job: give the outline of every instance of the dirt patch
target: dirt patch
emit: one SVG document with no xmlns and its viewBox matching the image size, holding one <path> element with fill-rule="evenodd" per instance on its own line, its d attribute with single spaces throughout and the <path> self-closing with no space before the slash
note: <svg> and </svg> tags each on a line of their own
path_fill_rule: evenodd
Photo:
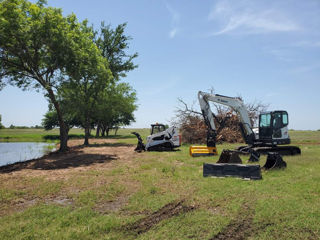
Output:
<svg viewBox="0 0 320 240">
<path fill-rule="evenodd" d="M 228 224 L 224 229 L 211 239 L 212 240 L 225 240 L 229 239 L 238 240 L 243 240 L 247 238 L 253 234 L 255 230 L 253 224 L 254 208 L 247 203 L 245 203 L 241 208 L 237 217 Z"/>
<path fill-rule="evenodd" d="M 89 170 L 92 169 L 111 168 L 120 164 L 128 163 L 129 164 L 136 155 L 134 151 L 134 145 L 123 144 L 111 139 L 91 139 L 91 144 L 85 148 L 82 144 L 83 140 L 69 140 L 70 150 L 64 153 L 54 152 L 38 159 L 31 160 L 0 167 L 0 174 L 22 175 L 33 176 L 44 176 L 48 179 L 52 180 L 59 179 L 64 179 L 71 175 L 69 173 Z"/>
<path fill-rule="evenodd" d="M 40 199 L 36 198 L 34 199 L 16 199 L 11 205 L 5 206 L 0 206 L 0 216 L 2 216 L 18 212 L 24 211 L 24 210 L 37 204 L 39 200 Z"/>
<path fill-rule="evenodd" d="M 130 196 L 128 195 L 122 195 L 116 198 L 116 199 L 112 201 L 104 202 L 97 204 L 97 205 L 94 209 L 98 212 L 102 214 L 104 214 L 112 212 L 116 212 L 118 211 L 127 204 L 128 200 Z"/>
<path fill-rule="evenodd" d="M 149 229 L 163 220 L 191 211 L 195 209 L 195 206 L 188 206 L 184 204 L 186 203 L 182 200 L 183 201 L 176 201 L 168 204 L 163 207 L 157 211 L 146 217 L 142 219 L 141 219 L 127 227 L 127 229 L 137 233 L 138 234 L 140 234 L 148 231 Z"/>
<path fill-rule="evenodd" d="M 138 154 L 134 152 L 134 145 L 123 144 L 114 139 L 90 139 L 91 144 L 86 147 L 82 146 L 83 140 L 69 140 L 70 151 L 64 153 L 56 152 L 47 155 L 41 158 L 0 167 L 0 178 L 1 182 L 0 187 L 15 189 L 19 192 L 23 193 L 21 197 L 15 197 L 7 202 L 0 203 L 0 215 L 4 215 L 24 210 L 39 203 L 50 204 L 54 204 L 62 206 L 73 206 L 75 201 L 69 197 L 77 194 L 85 189 L 97 189 L 102 186 L 109 184 L 113 177 L 112 173 L 113 169 L 121 169 L 121 174 L 125 175 L 127 170 L 136 167 L 139 163 L 136 159 Z M 99 211 L 104 212 L 116 211 L 122 208 L 128 201 L 129 196 L 139 189 L 140 185 L 135 182 L 128 186 L 127 179 L 123 177 L 119 179 L 119 184 L 127 187 L 125 194 L 116 197 L 115 201 L 106 202 L 101 204 Z M 33 178 L 38 182 L 42 177 L 44 181 L 57 182 L 57 191 L 46 195 L 36 197 L 38 188 L 32 180 Z M 89 179 L 92 174 L 95 180 L 90 186 L 81 186 L 71 183 L 79 176 L 80 180 Z M 40 186 L 39 190 L 47 191 L 44 186 Z"/>
<path fill-rule="evenodd" d="M 66 197 L 62 196 L 58 196 L 54 198 L 46 199 L 45 202 L 47 204 L 55 204 L 61 206 L 73 206 L 74 202 L 73 203 L 73 199 Z"/>
</svg>

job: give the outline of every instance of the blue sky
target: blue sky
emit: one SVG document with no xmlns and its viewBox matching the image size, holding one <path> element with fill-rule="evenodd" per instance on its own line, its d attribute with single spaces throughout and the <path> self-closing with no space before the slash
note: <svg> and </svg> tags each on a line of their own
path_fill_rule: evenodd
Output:
<svg viewBox="0 0 320 240">
<path fill-rule="evenodd" d="M 241 95 L 246 102 L 261 101 L 269 105 L 269 110 L 283 109 L 289 111 L 290 129 L 320 129 L 320 0 L 294 1 L 242 1 L 238 0 L 230 1 L 165 1 L 153 0 L 121 1 L 93 0 L 89 1 L 49 0 L 48 5 L 62 8 L 64 14 L 75 13 L 80 20 L 88 19 L 90 23 L 98 27 L 101 21 L 113 26 L 128 21 L 126 33 L 133 37 L 130 46 L 130 51 L 140 53 L 135 62 L 140 66 L 125 78 L 137 91 L 139 108 L 135 115 L 137 120 L 131 127 L 148 127 L 151 123 L 158 122 L 168 123 L 174 117 L 179 97 L 190 103 L 195 102 L 198 90 L 207 91 L 213 87 L 216 93 L 231 96 Z M 4 125 L 39 125 L 43 116 L 47 109 L 47 102 L 41 93 L 33 92 L 24 92 L 17 88 L 8 86 L 0 92 L 0 112 Z"/>
</svg>

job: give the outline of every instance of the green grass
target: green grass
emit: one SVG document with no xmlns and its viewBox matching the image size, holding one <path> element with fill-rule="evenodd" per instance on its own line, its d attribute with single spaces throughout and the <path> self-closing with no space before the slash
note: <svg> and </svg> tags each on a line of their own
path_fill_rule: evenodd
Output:
<svg viewBox="0 0 320 240">
<path fill-rule="evenodd" d="M 285 156 L 284 159 L 288 165 L 287 169 L 263 172 L 263 180 L 247 181 L 235 178 L 202 178 L 202 162 L 215 162 L 219 156 L 210 157 L 192 158 L 188 155 L 188 145 L 184 145 L 177 152 L 147 152 L 133 155 L 131 163 L 115 163 L 114 167 L 74 171 L 69 171 L 67 179 L 48 179 L 44 176 L 25 175 L 20 177 L 18 171 L 13 174 L 0 174 L 0 216 L 0 239 L 196 239 L 211 239 L 232 222 L 240 218 L 240 214 L 252 211 L 252 234 L 247 239 L 320 239 L 320 131 L 291 131 L 292 142 L 301 147 L 302 156 Z M 184 200 L 186 205 L 195 206 L 193 211 L 183 213 L 163 220 L 153 226 L 147 231 L 141 234 L 128 230 L 128 226 L 139 219 L 149 215 L 171 202 Z M 136 143 L 136 139 L 130 135 L 131 129 L 120 129 L 114 141 L 125 143 Z M 124 202 L 117 211 L 100 211 L 103 205 L 114 201 Z M 58 197 L 68 198 L 71 202 L 69 206 L 58 205 L 50 200 Z M 22 199 L 26 201 L 37 201 L 32 205 L 27 205 L 18 211 L 13 210 Z M 225 148 L 236 148 L 236 144 L 217 145 L 219 153 Z M 148 133 L 148 129 L 137 130 L 144 138 Z M 260 165 L 264 164 L 266 157 L 262 155 Z"/>
<path fill-rule="evenodd" d="M 51 141 L 57 142 L 59 139 L 59 129 L 55 129 L 47 131 L 43 129 L 0 129 L 0 142 L 53 142 Z M 108 137 L 105 138 L 125 139 L 125 142 L 130 143 L 136 143 L 136 137 L 130 133 L 133 131 L 137 131 L 145 138 L 150 133 L 150 129 L 119 129 L 116 136 L 114 130 L 111 130 Z M 69 139 L 76 138 L 84 138 L 84 130 L 82 129 L 72 128 L 69 133 Z M 92 138 L 95 133 L 92 129 Z"/>
</svg>

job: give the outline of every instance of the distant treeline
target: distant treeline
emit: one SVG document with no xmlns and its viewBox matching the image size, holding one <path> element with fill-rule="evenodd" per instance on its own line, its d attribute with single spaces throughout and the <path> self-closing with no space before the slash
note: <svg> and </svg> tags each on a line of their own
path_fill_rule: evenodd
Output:
<svg viewBox="0 0 320 240">
<path fill-rule="evenodd" d="M 28 127 L 29 126 L 16 126 L 11 124 L 7 129 L 44 129 L 44 127 L 42 126 L 37 125 Z M 3 125 L 3 129 L 5 128 Z"/>
</svg>

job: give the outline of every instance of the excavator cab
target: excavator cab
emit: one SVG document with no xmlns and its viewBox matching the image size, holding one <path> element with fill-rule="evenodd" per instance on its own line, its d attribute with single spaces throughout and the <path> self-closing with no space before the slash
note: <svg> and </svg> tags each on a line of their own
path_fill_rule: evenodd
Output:
<svg viewBox="0 0 320 240">
<path fill-rule="evenodd" d="M 276 145 L 277 144 L 289 144 L 290 142 L 287 125 L 288 127 L 288 113 L 285 111 L 273 111 L 271 112 L 264 112 L 260 114 L 259 119 L 259 141 Z"/>
</svg>

